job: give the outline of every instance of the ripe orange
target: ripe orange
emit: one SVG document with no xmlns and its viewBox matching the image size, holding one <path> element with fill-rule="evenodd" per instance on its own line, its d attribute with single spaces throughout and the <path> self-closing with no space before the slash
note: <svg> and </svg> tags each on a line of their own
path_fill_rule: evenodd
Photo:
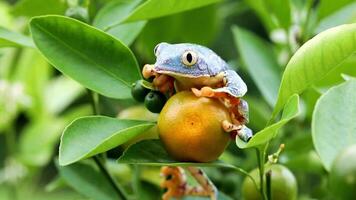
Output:
<svg viewBox="0 0 356 200">
<path fill-rule="evenodd" d="M 184 91 L 176 94 L 169 99 L 163 108 L 159 116 L 158 123 L 158 130 L 160 138 L 169 154 L 174 158 L 180 161 L 207 162 L 214 161 L 222 154 L 230 139 L 229 133 L 224 132 L 221 123 L 225 119 L 231 121 L 230 116 L 227 109 L 219 100 L 205 97 L 196 97 L 192 92 Z"/>
</svg>

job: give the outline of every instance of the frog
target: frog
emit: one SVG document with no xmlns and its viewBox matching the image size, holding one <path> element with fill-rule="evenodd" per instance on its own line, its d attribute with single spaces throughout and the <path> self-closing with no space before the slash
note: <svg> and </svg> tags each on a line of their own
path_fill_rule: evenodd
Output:
<svg viewBox="0 0 356 200">
<path fill-rule="evenodd" d="M 152 84 L 155 89 L 170 96 L 177 92 L 189 90 L 199 97 L 215 98 L 225 105 L 231 116 L 231 122 L 227 120 L 222 120 L 221 125 L 225 132 L 230 133 L 231 138 L 239 137 L 243 141 L 247 142 L 252 138 L 253 134 L 251 130 L 246 125 L 249 120 L 249 110 L 248 103 L 241 98 L 247 93 L 247 86 L 238 73 L 229 66 L 223 59 L 210 49 L 202 45 L 186 43 L 171 44 L 164 42 L 155 45 L 154 52 L 157 61 L 153 64 L 145 64 L 142 70 L 142 74 L 145 79 L 153 78 Z M 180 197 L 186 195 L 196 195 L 209 196 L 213 199 L 217 199 L 217 190 L 213 184 L 204 173 L 202 170 L 195 167 L 188 167 L 187 169 L 201 186 L 196 188 L 184 187 L 186 183 L 183 175 L 184 171 L 178 167 L 162 168 L 162 174 L 167 177 L 162 186 L 171 186 L 164 195 L 162 199 L 167 200 L 171 197 Z M 170 180 L 166 179 L 172 176 L 181 178 Z"/>
</svg>

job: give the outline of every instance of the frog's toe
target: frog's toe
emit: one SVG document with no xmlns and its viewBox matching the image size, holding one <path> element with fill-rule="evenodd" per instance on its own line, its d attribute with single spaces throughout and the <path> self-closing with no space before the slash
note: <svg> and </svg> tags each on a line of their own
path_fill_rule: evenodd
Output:
<svg viewBox="0 0 356 200">
<path fill-rule="evenodd" d="M 206 87 L 201 88 L 200 90 L 196 88 L 193 88 L 191 89 L 194 94 L 198 97 L 223 97 L 224 95 L 220 92 L 215 89 L 206 86 Z"/>
<path fill-rule="evenodd" d="M 238 137 L 245 142 L 247 142 L 252 138 L 253 134 L 252 130 L 247 127 L 244 124 L 239 131 L 237 133 Z"/>
<path fill-rule="evenodd" d="M 156 75 L 157 74 L 154 69 L 154 65 L 153 65 L 148 64 L 144 65 L 142 72 L 143 77 L 147 79 L 151 77 Z"/>
</svg>

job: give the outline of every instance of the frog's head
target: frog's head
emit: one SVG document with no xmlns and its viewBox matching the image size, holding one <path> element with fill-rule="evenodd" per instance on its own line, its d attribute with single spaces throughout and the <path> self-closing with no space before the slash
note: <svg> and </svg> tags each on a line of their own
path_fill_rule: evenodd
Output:
<svg viewBox="0 0 356 200">
<path fill-rule="evenodd" d="M 155 47 L 154 52 L 156 56 L 156 63 L 154 64 L 154 68 L 157 73 L 169 75 L 175 77 L 186 77 L 193 78 L 207 76 L 214 76 L 228 67 L 225 61 L 224 61 L 216 54 L 211 50 L 205 47 L 199 45 L 193 44 L 184 43 L 180 44 L 176 44 L 160 43 Z"/>
</svg>

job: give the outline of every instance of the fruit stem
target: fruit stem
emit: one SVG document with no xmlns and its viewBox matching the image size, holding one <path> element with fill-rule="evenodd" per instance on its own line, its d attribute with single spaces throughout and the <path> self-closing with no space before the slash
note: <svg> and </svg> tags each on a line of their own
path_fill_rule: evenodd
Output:
<svg viewBox="0 0 356 200">
<path fill-rule="evenodd" d="M 269 200 L 273 199 L 271 197 L 271 182 L 272 184 L 271 180 L 272 172 L 270 169 L 266 174 L 266 188 L 267 192 L 266 190 L 267 195 L 267 199 Z"/>
<path fill-rule="evenodd" d="M 265 188 L 266 184 L 264 184 L 265 180 L 264 179 L 264 164 L 265 152 L 267 148 L 268 144 L 264 144 L 266 145 L 261 147 L 262 148 L 257 148 L 256 151 L 258 166 L 259 170 L 260 182 L 260 192 L 263 200 L 268 200 L 266 194 L 266 190 Z"/>
</svg>

